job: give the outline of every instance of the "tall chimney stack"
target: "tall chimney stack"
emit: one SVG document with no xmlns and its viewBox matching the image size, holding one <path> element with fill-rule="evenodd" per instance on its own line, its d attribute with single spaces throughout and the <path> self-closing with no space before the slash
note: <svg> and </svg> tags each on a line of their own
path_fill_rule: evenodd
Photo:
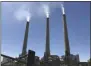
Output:
<svg viewBox="0 0 91 66">
<path fill-rule="evenodd" d="M 66 56 L 70 55 L 70 49 L 68 37 L 67 25 L 66 22 L 66 16 L 67 15 L 63 14 L 63 20 L 64 32 L 64 36 L 65 48 L 65 54 Z"/>
<path fill-rule="evenodd" d="M 22 51 L 22 55 L 25 55 L 26 54 L 27 46 L 28 37 L 29 25 L 29 21 L 27 21 L 26 26 L 25 34 L 24 39 Z"/>
<path fill-rule="evenodd" d="M 71 65 L 69 65 L 70 63 L 70 49 L 68 36 L 67 26 L 66 21 L 66 16 L 63 5 L 62 3 L 62 7 L 63 17 L 63 23 L 64 33 L 64 37 L 65 49 L 65 63 L 69 66 Z"/>
<path fill-rule="evenodd" d="M 50 43 L 49 30 L 49 17 L 47 17 L 46 30 L 46 42 L 45 53 L 44 54 L 45 60 L 48 60 L 48 58 L 50 55 Z"/>
<path fill-rule="evenodd" d="M 91 40 L 90 43 L 90 48 L 89 46 L 90 50 L 90 59 L 88 61 L 88 66 L 91 66 Z M 91 28 L 91 22 L 90 23 L 90 30 Z M 91 3 L 90 1 L 90 5 L 91 7 Z M 91 16 L 91 11 L 90 14 Z M 89 20 L 91 21 L 91 19 Z M 89 33 L 91 34 L 91 32 Z M 91 35 L 90 36 L 91 39 Z"/>
<path fill-rule="evenodd" d="M 90 42 L 90 57 L 89 61 L 88 66 L 91 66 L 91 40 Z M 91 28 L 91 21 L 90 23 L 90 30 Z M 91 6 L 91 1 L 90 4 Z M 91 32 L 89 33 L 91 34 Z M 91 39 L 91 35 L 90 36 Z M 90 14 L 91 16 L 91 13 Z M 91 19 L 90 18 L 90 20 L 91 20 Z"/>
</svg>

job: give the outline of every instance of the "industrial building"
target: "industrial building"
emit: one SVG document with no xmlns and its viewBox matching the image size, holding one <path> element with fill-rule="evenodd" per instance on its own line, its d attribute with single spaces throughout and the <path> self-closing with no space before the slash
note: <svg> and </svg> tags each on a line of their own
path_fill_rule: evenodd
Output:
<svg viewBox="0 0 91 66">
<path fill-rule="evenodd" d="M 71 54 L 70 50 L 70 46 L 69 42 L 68 33 L 66 20 L 66 16 L 63 6 L 62 9 L 62 13 L 63 19 L 62 17 L 63 21 L 64 35 L 64 41 L 65 49 L 64 47 L 65 51 L 65 53 L 62 57 L 61 55 L 61 59 L 58 55 L 51 55 L 50 44 L 50 27 L 49 29 L 50 25 L 49 22 L 50 24 L 50 19 L 49 15 L 46 19 L 46 38 L 45 49 L 44 56 L 41 58 L 37 56 L 34 56 L 36 55 L 31 53 L 31 57 L 28 57 L 27 53 L 28 55 L 28 52 L 26 51 L 27 47 L 28 34 L 29 30 L 29 21 L 26 22 L 26 27 L 24 39 L 23 45 L 22 52 L 19 56 L 18 58 L 13 58 L 9 56 L 1 54 L 3 55 L 0 56 L 3 56 L 3 60 L 1 64 L 3 66 L 29 66 L 30 63 L 31 65 L 32 66 L 90 66 L 91 61 L 89 59 L 89 62 L 80 62 L 80 59 L 79 54 L 75 55 Z M 29 62 L 30 60 L 31 58 L 31 62 Z"/>
</svg>

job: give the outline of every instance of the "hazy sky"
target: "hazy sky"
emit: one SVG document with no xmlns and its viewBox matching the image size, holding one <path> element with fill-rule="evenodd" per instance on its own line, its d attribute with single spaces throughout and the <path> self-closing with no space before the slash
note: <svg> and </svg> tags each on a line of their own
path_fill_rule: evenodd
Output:
<svg viewBox="0 0 91 66">
<path fill-rule="evenodd" d="M 21 54 L 24 37 L 24 34 L 26 25 L 26 21 L 25 16 L 30 12 L 31 17 L 30 22 L 29 32 L 28 39 L 28 44 L 27 49 L 30 49 L 35 51 L 37 56 L 43 57 L 45 49 L 45 45 L 46 33 L 46 17 L 43 11 L 42 4 L 48 4 L 44 2 L 37 3 L 39 2 L 3 2 L 1 7 L 2 7 L 2 26 L 2 53 L 10 56 L 15 57 Z M 71 52 L 71 54 L 79 54 L 80 56 L 80 61 L 87 61 L 89 59 L 90 53 L 89 49 L 90 43 L 90 25 L 89 27 L 90 21 L 90 6 L 89 2 L 65 2 L 64 5 L 67 17 L 67 24 L 68 28 L 69 40 Z M 64 42 L 63 31 L 62 16 L 62 12 L 60 6 L 61 6 L 59 2 L 52 2 L 50 6 L 50 44 L 51 54 L 53 55 L 57 55 L 61 56 L 64 55 Z M 29 12 L 26 11 L 29 9 Z"/>
</svg>

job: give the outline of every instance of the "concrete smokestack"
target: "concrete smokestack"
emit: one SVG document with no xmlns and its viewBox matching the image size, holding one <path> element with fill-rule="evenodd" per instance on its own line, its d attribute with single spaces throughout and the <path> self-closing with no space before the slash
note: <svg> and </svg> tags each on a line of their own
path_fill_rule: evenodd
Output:
<svg viewBox="0 0 91 66">
<path fill-rule="evenodd" d="M 90 42 L 90 58 L 88 62 L 88 66 L 91 66 L 91 40 Z M 90 23 L 90 30 L 91 28 L 91 22 Z M 90 1 L 90 5 L 91 7 L 91 3 Z M 90 14 L 91 16 L 91 11 Z M 91 19 L 89 20 L 91 21 Z M 91 32 L 89 33 L 91 34 Z M 91 39 L 91 35 L 90 36 Z"/>
<path fill-rule="evenodd" d="M 65 49 L 65 63 L 69 66 L 70 66 L 70 50 L 68 37 L 67 27 L 66 20 L 66 16 L 67 15 L 63 14 L 63 20 L 64 32 L 64 37 Z"/>
<path fill-rule="evenodd" d="M 90 61 L 89 66 L 91 66 L 91 40 L 90 43 Z M 90 23 L 90 30 L 91 28 L 91 21 Z M 91 6 L 91 1 L 90 4 Z M 91 11 L 90 14 L 91 16 Z M 91 32 L 89 33 L 91 34 Z M 91 35 L 90 36 L 91 39 Z M 90 20 L 91 20 L 91 19 L 90 18 Z"/>
<path fill-rule="evenodd" d="M 70 49 L 68 36 L 67 26 L 66 21 L 66 16 L 63 4 L 62 5 L 62 9 L 63 19 L 63 23 L 64 33 L 64 37 L 65 49 L 65 64 L 68 64 L 66 65 L 70 66 Z"/>
<path fill-rule="evenodd" d="M 66 22 L 66 16 L 67 15 L 63 14 L 63 20 L 64 32 L 64 36 L 65 48 L 65 54 L 66 56 L 70 55 L 70 49 L 68 37 L 67 25 Z"/>
<path fill-rule="evenodd" d="M 88 66 L 91 66 L 91 40 L 90 42 L 90 60 L 89 58 Z M 90 23 L 90 30 L 91 28 L 91 21 Z M 91 6 L 91 1 L 90 4 Z M 91 32 L 89 33 L 91 34 Z M 91 35 L 90 36 L 91 39 Z M 91 13 L 90 14 L 91 16 Z M 91 20 L 91 19 L 90 18 L 90 20 Z"/>
<path fill-rule="evenodd" d="M 46 44 L 44 56 L 46 60 L 47 60 L 50 55 L 50 43 L 49 30 L 49 18 L 47 17 L 46 30 Z"/>
<path fill-rule="evenodd" d="M 22 55 L 25 55 L 26 54 L 27 46 L 28 37 L 29 25 L 29 21 L 27 21 L 26 26 L 25 34 L 24 39 L 22 51 Z"/>
</svg>

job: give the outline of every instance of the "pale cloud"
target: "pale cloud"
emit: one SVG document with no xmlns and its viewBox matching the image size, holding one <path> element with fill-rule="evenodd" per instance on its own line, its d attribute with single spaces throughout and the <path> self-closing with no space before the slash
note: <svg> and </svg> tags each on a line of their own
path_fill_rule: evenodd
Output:
<svg viewBox="0 0 91 66">
<path fill-rule="evenodd" d="M 15 18 L 20 21 L 23 20 L 25 20 L 27 15 L 31 15 L 33 17 L 41 17 L 45 16 L 45 11 L 43 7 L 43 5 L 46 5 L 50 8 L 54 8 L 52 9 L 59 8 L 61 9 L 61 4 L 64 2 L 4 2 L 3 5 L 7 5 L 5 6 L 7 8 L 8 5 L 8 9 L 10 6 L 10 9 L 13 9 L 14 13 L 13 11 L 14 18 Z M 29 8 L 29 12 L 28 10 Z M 49 10 L 50 10 L 50 9 L 49 8 Z"/>
<path fill-rule="evenodd" d="M 26 18 L 28 15 L 31 16 L 29 11 L 26 5 L 22 5 L 19 9 L 15 11 L 14 15 L 16 18 L 16 19 L 21 21 L 22 20 L 26 19 Z"/>
</svg>

